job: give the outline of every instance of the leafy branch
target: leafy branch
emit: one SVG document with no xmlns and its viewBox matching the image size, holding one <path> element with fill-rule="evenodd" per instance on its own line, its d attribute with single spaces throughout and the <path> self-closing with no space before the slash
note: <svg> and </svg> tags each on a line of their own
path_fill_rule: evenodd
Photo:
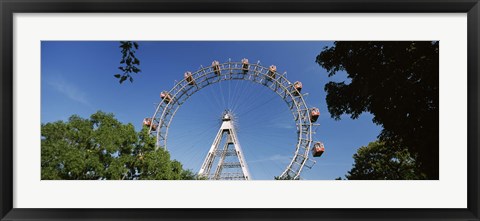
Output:
<svg viewBox="0 0 480 221">
<path fill-rule="evenodd" d="M 119 79 L 119 83 L 121 84 L 127 79 L 131 82 L 133 82 L 132 72 L 136 74 L 142 71 L 139 68 L 140 62 L 138 58 L 136 58 L 135 53 L 137 49 L 138 51 L 139 46 L 137 42 L 127 41 L 120 41 L 120 45 L 122 56 L 121 63 L 120 61 L 121 66 L 117 67 L 124 73 L 122 74 L 115 74 L 114 77 Z"/>
</svg>

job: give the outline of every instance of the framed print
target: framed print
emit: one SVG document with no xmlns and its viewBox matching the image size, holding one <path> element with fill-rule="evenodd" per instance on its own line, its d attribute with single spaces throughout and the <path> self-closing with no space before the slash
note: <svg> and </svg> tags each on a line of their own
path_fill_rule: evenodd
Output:
<svg viewBox="0 0 480 221">
<path fill-rule="evenodd" d="M 328 1 L 227 1 L 144 1 L 2 1 L 1 80 L 2 87 L 0 205 L 0 220 L 139 219 L 192 220 L 202 219 L 283 220 L 428 219 L 479 220 L 478 163 L 478 1 L 414 1 L 410 2 Z"/>
</svg>

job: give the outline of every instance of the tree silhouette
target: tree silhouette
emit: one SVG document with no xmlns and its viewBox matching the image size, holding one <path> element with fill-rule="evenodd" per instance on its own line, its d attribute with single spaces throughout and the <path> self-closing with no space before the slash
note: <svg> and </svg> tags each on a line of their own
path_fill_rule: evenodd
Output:
<svg viewBox="0 0 480 221">
<path fill-rule="evenodd" d="M 368 144 L 368 146 L 363 146 L 358 149 L 356 154 L 354 154 L 354 166 L 345 177 L 350 180 L 402 180 L 425 179 L 426 175 L 420 172 L 418 166 L 415 162 L 415 157 L 410 155 L 407 149 L 395 147 L 387 147 L 384 143 L 376 141 Z"/>
<path fill-rule="evenodd" d="M 333 47 L 327 47 L 316 57 L 316 62 L 328 71 L 328 76 L 331 77 L 339 72 L 346 72 L 349 81 L 327 83 L 324 88 L 327 93 L 326 99 L 329 111 L 334 119 L 339 120 L 342 114 L 348 114 L 353 119 L 357 119 L 362 112 L 369 112 L 374 115 L 373 122 L 384 127 L 378 138 L 387 145 L 407 147 L 410 152 L 418 156 L 418 162 L 422 172 L 426 174 L 429 179 L 439 179 L 439 173 L 439 84 L 439 42 L 423 41 L 408 42 L 404 41 L 388 42 L 358 41 L 356 42 L 335 42 Z"/>
<path fill-rule="evenodd" d="M 137 49 L 138 50 L 139 46 L 137 42 L 127 41 L 122 41 L 121 40 L 120 45 L 122 56 L 122 58 L 120 62 L 121 66 L 117 67 L 124 73 L 122 74 L 115 74 L 114 77 L 119 79 L 119 83 L 122 84 L 125 80 L 129 79 L 130 82 L 133 82 L 133 79 L 132 74 L 135 73 L 136 74 L 142 71 L 139 69 L 140 61 L 135 55 Z"/>
<path fill-rule="evenodd" d="M 292 176 L 291 178 L 291 176 L 287 174 L 285 177 L 275 176 L 274 175 L 274 180 L 294 180 Z"/>
<path fill-rule="evenodd" d="M 99 111 L 91 116 L 89 120 L 72 115 L 67 122 L 58 121 L 41 125 L 41 179 L 54 180 L 78 179 L 83 180 L 90 179 L 97 180 L 101 179 L 116 180 L 146 179 L 155 180 L 167 180 L 194 179 L 195 177 L 191 171 L 184 170 L 180 162 L 171 159 L 169 154 L 165 149 L 155 147 L 155 139 L 149 135 L 146 127 L 137 133 L 132 124 L 123 124 L 114 118 L 113 114 L 107 114 Z"/>
</svg>

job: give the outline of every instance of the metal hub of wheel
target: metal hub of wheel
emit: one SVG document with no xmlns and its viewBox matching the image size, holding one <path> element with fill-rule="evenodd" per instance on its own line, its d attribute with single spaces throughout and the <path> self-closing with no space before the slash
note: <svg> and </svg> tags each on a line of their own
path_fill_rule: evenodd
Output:
<svg viewBox="0 0 480 221">
<path fill-rule="evenodd" d="M 297 126 L 298 141 L 296 145 L 294 154 L 291 161 L 279 177 L 279 179 L 300 179 L 300 174 L 304 166 L 311 167 L 316 162 L 309 158 L 309 152 L 312 146 L 312 141 L 313 128 L 319 124 L 314 124 L 319 114 L 318 109 L 314 108 L 308 108 L 301 90 L 301 83 L 297 82 L 293 83 L 288 80 L 284 74 L 279 74 L 274 65 L 267 67 L 261 66 L 259 62 L 252 64 L 248 63 L 248 60 L 245 59 L 240 62 L 234 62 L 230 61 L 223 63 L 216 61 L 212 62 L 211 66 L 201 68 L 194 72 L 185 72 L 184 79 L 179 82 L 170 90 L 161 93 L 161 101 L 156 108 L 154 115 L 150 118 L 149 129 L 149 133 L 157 137 L 157 147 L 167 148 L 168 129 L 178 109 L 185 103 L 187 99 L 200 90 L 208 86 L 219 82 L 231 80 L 245 80 L 260 84 L 270 89 L 285 101 L 292 114 Z"/>
</svg>

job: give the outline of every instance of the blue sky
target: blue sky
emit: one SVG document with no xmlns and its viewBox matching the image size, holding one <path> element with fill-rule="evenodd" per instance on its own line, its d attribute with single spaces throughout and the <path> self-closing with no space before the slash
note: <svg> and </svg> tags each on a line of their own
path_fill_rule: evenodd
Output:
<svg viewBox="0 0 480 221">
<path fill-rule="evenodd" d="M 311 169 L 305 168 L 301 178 L 308 180 L 329 180 L 346 174 L 352 167 L 353 161 L 352 156 L 360 146 L 364 146 L 375 140 L 382 127 L 372 123 L 372 115 L 365 113 L 355 120 L 345 116 L 339 121 L 333 120 L 328 112 L 325 97 L 324 85 L 330 81 L 348 81 L 345 74 L 341 73 L 329 78 L 325 70 L 315 63 L 315 58 L 325 46 L 333 45 L 331 42 L 297 41 L 250 41 L 246 42 L 218 41 L 189 42 L 161 41 L 139 42 L 140 47 L 136 55 L 140 59 L 142 72 L 134 76 L 133 84 L 127 81 L 120 85 L 113 75 L 119 73 L 118 67 L 121 57 L 118 41 L 43 41 L 42 45 L 41 80 L 41 123 L 67 119 L 74 114 L 87 118 L 98 110 L 114 114 L 122 123 L 132 123 L 138 131 L 141 127 L 143 118 L 152 116 L 160 99 L 160 91 L 172 89 L 176 80 L 182 80 L 184 71 L 196 71 L 201 65 L 209 66 L 213 60 L 226 61 L 239 61 L 243 58 L 248 58 L 251 63 L 259 61 L 264 66 L 276 65 L 279 73 L 287 72 L 287 78 L 293 82 L 298 80 L 303 83 L 303 93 L 308 93 L 306 99 L 308 106 L 320 108 L 319 126 L 313 138 L 325 144 L 326 152 L 321 158 L 314 158 L 317 164 Z M 179 110 L 172 123 L 169 133 L 168 148 L 173 158 L 178 160 L 187 168 L 197 173 L 220 126 L 220 115 L 226 108 L 233 109 L 236 115 L 238 127 L 238 137 L 253 179 L 271 179 L 283 171 L 292 157 L 297 140 L 295 125 L 292 115 L 283 100 L 266 87 L 247 81 L 225 81 L 207 87 L 193 95 Z"/>
</svg>

